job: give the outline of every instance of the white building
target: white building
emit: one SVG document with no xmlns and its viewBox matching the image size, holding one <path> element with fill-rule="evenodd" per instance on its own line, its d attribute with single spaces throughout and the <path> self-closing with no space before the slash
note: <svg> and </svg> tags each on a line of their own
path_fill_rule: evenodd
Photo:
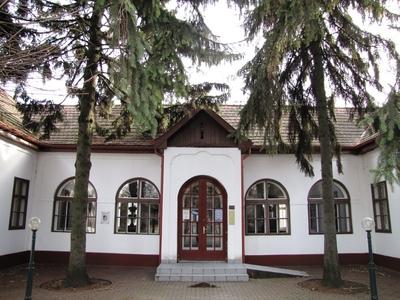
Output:
<svg viewBox="0 0 400 300">
<path fill-rule="evenodd" d="M 202 110 L 183 120 L 158 138 L 152 139 L 135 132 L 131 133 L 124 139 L 106 143 L 99 136 L 93 139 L 89 193 L 87 231 L 87 263 L 157 266 L 161 261 L 204 260 L 238 261 L 267 265 L 322 264 L 323 242 L 321 211 L 320 165 L 318 155 L 314 155 L 315 178 L 310 178 L 300 172 L 292 154 L 268 156 L 260 150 L 262 140 L 258 135 L 249 136 L 249 140 L 239 145 L 229 136 L 237 124 L 239 106 L 222 106 L 219 113 Z M 0 268 L 27 261 L 31 236 L 26 221 L 36 215 L 43 221 L 37 236 L 36 260 L 40 262 L 67 261 L 70 242 L 69 204 L 72 198 L 77 124 L 77 112 L 74 106 L 65 107 L 65 121 L 58 126 L 59 130 L 47 141 L 39 140 L 21 127 L 21 121 L 12 101 L 3 94 L 0 111 Z M 399 186 L 391 187 L 383 181 L 374 187 L 370 170 L 376 167 L 378 151 L 373 138 L 363 138 L 361 130 L 347 119 L 347 109 L 337 109 L 337 134 L 343 149 L 343 175 L 334 171 L 337 219 L 336 223 L 338 247 L 341 263 L 367 263 L 367 237 L 360 224 L 365 215 L 375 217 L 376 227 L 372 235 L 376 263 L 400 270 L 400 196 Z"/>
</svg>

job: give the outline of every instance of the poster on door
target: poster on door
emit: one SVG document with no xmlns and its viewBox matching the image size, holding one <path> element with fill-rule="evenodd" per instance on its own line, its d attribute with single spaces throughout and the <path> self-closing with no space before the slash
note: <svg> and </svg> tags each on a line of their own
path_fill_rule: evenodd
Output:
<svg viewBox="0 0 400 300">
<path fill-rule="evenodd" d="M 215 222 L 222 222 L 223 220 L 223 210 L 221 209 L 215 209 Z"/>
</svg>

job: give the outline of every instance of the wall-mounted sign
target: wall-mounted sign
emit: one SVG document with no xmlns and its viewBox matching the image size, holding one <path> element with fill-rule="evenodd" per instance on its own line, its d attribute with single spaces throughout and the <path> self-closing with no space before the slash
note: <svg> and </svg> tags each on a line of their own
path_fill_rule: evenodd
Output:
<svg viewBox="0 0 400 300">
<path fill-rule="evenodd" d="M 235 225 L 235 206 L 233 205 L 229 205 L 229 211 L 228 215 L 229 225 Z"/>
<path fill-rule="evenodd" d="M 101 218 L 100 223 L 103 224 L 109 224 L 110 214 L 110 212 L 106 212 L 102 211 L 101 214 Z"/>
</svg>

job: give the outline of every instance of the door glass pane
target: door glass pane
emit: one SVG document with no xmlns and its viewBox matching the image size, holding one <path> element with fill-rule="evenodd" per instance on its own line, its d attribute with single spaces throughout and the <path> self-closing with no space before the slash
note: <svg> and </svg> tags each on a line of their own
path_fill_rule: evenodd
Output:
<svg viewBox="0 0 400 300">
<path fill-rule="evenodd" d="M 213 217 L 213 210 L 207 210 L 207 222 L 212 222 L 214 218 Z"/>
<path fill-rule="evenodd" d="M 199 204 L 199 200 L 198 196 L 192 196 L 192 208 L 196 208 L 200 207 L 198 206 Z"/>
<path fill-rule="evenodd" d="M 199 184 L 200 183 L 196 182 L 192 184 L 191 189 L 191 194 L 194 195 L 199 195 Z"/>
<path fill-rule="evenodd" d="M 222 233 L 222 223 L 216 223 L 214 224 L 215 228 L 215 235 L 221 235 Z"/>
<path fill-rule="evenodd" d="M 207 196 L 207 208 L 212 208 L 213 206 L 213 197 L 209 196 Z"/>
<path fill-rule="evenodd" d="M 183 236 L 183 248 L 189 249 L 190 247 L 190 237 L 185 236 L 184 238 Z"/>
<path fill-rule="evenodd" d="M 214 199 L 214 208 L 222 208 L 222 197 L 220 196 L 215 196 Z"/>
<path fill-rule="evenodd" d="M 183 198 L 183 208 L 190 208 L 190 204 L 191 200 L 190 195 L 185 195 Z"/>
<path fill-rule="evenodd" d="M 192 236 L 191 239 L 191 245 L 192 249 L 198 248 L 198 236 Z"/>
<path fill-rule="evenodd" d="M 186 234 L 190 234 L 190 224 L 192 224 L 188 221 L 184 221 L 183 226 L 183 233 Z"/>
<path fill-rule="evenodd" d="M 212 223 L 208 223 L 206 227 L 206 234 L 209 235 L 213 234 L 213 225 Z"/>
<path fill-rule="evenodd" d="M 212 196 L 214 193 L 214 187 L 212 183 L 208 182 L 207 183 L 207 196 Z"/>
<path fill-rule="evenodd" d="M 221 250 L 222 248 L 222 237 L 215 237 L 214 240 L 214 245 L 216 250 Z"/>
<path fill-rule="evenodd" d="M 198 234 L 198 224 L 196 221 L 195 223 L 191 223 L 192 227 L 190 228 L 192 229 L 191 233 L 194 234 Z"/>
<path fill-rule="evenodd" d="M 207 249 L 213 249 L 213 239 L 215 238 L 211 237 L 207 237 L 206 242 L 207 240 Z"/>
</svg>

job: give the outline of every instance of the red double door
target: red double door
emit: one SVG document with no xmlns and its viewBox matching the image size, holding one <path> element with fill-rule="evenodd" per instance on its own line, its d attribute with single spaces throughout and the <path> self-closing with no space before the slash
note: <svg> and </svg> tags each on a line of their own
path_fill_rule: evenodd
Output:
<svg viewBox="0 0 400 300">
<path fill-rule="evenodd" d="M 208 177 L 197 177 L 184 184 L 180 191 L 178 198 L 178 260 L 227 260 L 227 199 L 225 189 L 215 180 Z"/>
</svg>

